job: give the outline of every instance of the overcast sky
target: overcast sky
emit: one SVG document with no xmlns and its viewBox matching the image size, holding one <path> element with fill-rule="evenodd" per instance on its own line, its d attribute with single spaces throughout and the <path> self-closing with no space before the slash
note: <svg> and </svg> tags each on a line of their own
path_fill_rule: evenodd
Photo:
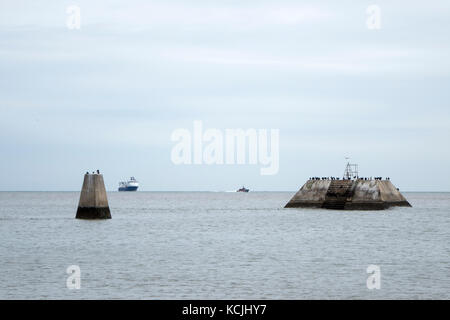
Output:
<svg viewBox="0 0 450 320">
<path fill-rule="evenodd" d="M 237 1 L 222 0 L 158 1 L 53 1 L 3 1 L 0 5 L 0 190 L 80 190 L 84 172 L 99 169 L 103 172 L 108 190 L 115 190 L 119 181 L 133 175 L 140 181 L 142 190 L 232 190 L 244 185 L 253 190 L 297 190 L 309 176 L 342 176 L 347 155 L 360 166 L 360 174 L 367 176 L 390 176 L 395 185 L 405 191 L 450 191 L 450 0 L 414 1 Z M 171 134 L 177 127 L 192 130 L 193 120 L 202 120 L 204 128 L 280 129 L 280 165 L 278 175 L 262 176 L 258 165 L 174 165 L 171 160 Z M 72 31 L 66 27 L 66 8 L 76 4 L 81 10 L 81 29 Z M 369 30 L 366 25 L 368 5 L 377 4 L 381 10 L 381 30 Z"/>
</svg>

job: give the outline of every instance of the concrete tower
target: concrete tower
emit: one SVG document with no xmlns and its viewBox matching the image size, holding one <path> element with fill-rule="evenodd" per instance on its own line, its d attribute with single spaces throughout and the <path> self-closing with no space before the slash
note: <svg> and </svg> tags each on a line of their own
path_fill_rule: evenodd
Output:
<svg viewBox="0 0 450 320">
<path fill-rule="evenodd" d="M 285 208 L 318 208 L 348 210 L 380 210 L 395 206 L 411 207 L 410 204 L 388 178 L 384 180 L 380 177 L 376 178 L 360 178 L 358 174 L 357 165 L 348 164 L 343 179 L 333 178 L 312 178 L 306 182 L 285 206 Z"/>
<path fill-rule="evenodd" d="M 110 211 L 109 207 L 104 183 L 103 177 L 97 170 L 97 174 L 93 174 L 85 173 L 84 180 L 80 196 L 78 208 L 76 215 L 76 219 L 110 219 L 111 217 Z"/>
</svg>

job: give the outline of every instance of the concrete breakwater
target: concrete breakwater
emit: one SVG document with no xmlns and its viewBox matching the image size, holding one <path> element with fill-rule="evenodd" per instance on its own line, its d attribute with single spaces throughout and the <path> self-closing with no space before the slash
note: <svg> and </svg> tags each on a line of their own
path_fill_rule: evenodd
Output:
<svg viewBox="0 0 450 320">
<path fill-rule="evenodd" d="M 91 174 L 87 173 L 84 175 L 84 179 L 79 201 L 76 217 L 78 219 L 110 219 L 111 216 L 106 193 L 103 177 L 103 175 L 96 173 Z"/>
<path fill-rule="evenodd" d="M 329 179 L 323 180 L 312 180 L 307 181 L 285 206 L 285 208 L 319 208 L 349 210 L 379 210 L 386 209 L 393 206 L 401 206 L 412 207 L 405 198 L 391 182 L 390 180 L 365 180 L 361 179 L 351 180 L 333 180 Z"/>
</svg>

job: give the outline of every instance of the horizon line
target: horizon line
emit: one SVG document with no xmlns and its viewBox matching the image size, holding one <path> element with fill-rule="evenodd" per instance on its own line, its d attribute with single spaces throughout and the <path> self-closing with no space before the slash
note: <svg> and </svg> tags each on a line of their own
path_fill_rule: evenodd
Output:
<svg viewBox="0 0 450 320">
<path fill-rule="evenodd" d="M 129 191 L 107 190 L 105 192 L 115 192 L 119 193 L 120 192 L 128 193 L 151 192 L 162 192 L 160 193 L 167 192 L 194 192 L 215 193 L 234 193 L 238 191 L 230 190 L 213 190 L 215 191 L 207 190 L 149 190 Z M 81 190 L 0 190 L 0 192 L 81 192 Z M 401 192 L 408 193 L 450 193 L 450 190 L 444 191 L 404 191 L 400 190 Z M 298 192 L 299 189 L 295 190 L 259 190 L 249 191 L 252 192 Z"/>
</svg>

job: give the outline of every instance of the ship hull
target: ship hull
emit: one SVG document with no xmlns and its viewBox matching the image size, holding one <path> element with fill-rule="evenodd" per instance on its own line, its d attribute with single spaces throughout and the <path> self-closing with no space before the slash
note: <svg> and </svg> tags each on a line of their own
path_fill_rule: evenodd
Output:
<svg viewBox="0 0 450 320">
<path fill-rule="evenodd" d="M 125 187 L 119 187 L 118 191 L 137 191 L 138 187 L 136 186 L 129 186 Z"/>
</svg>

